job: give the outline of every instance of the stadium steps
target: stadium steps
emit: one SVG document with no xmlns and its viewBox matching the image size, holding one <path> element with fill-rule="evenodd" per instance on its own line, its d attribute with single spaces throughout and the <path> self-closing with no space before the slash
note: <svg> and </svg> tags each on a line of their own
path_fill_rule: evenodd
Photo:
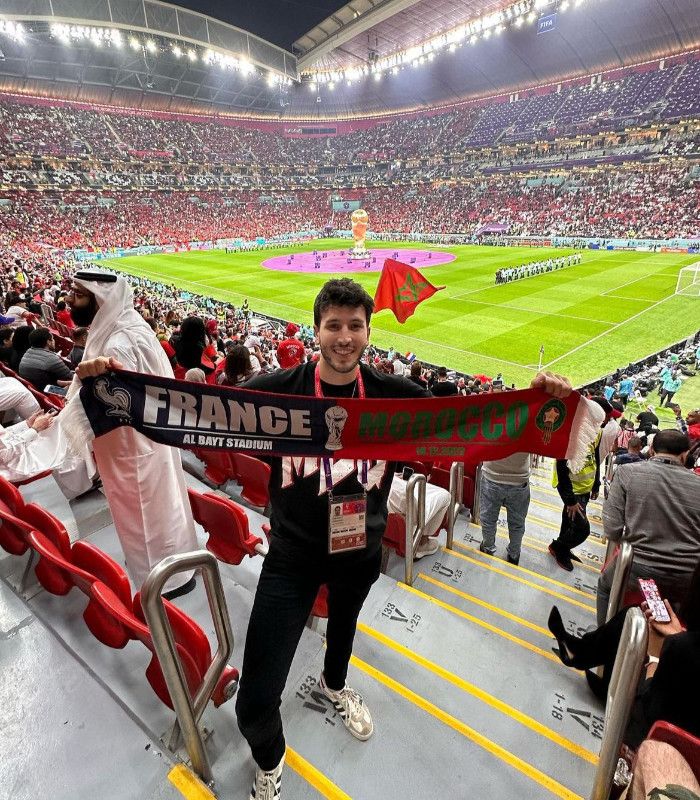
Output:
<svg viewBox="0 0 700 800">
<path fill-rule="evenodd" d="M 324 653 L 322 630 L 305 629 L 281 703 L 290 753 L 284 783 L 285 797 L 296 800 L 324 797 L 369 800 L 373 798 L 484 797 L 580 798 L 588 796 L 593 779 L 603 710 L 588 693 L 580 675 L 563 667 L 550 649 L 554 643 L 545 626 L 550 606 L 556 602 L 572 631 L 593 624 L 595 575 L 578 564 L 571 575 L 559 569 L 545 550 L 553 532 L 539 523 L 540 508 L 532 505 L 520 567 L 479 552 L 480 531 L 464 512 L 457 520 L 454 552 L 443 550 L 416 563 L 414 587 L 403 584 L 403 562 L 391 555 L 388 572 L 375 583 L 360 618 L 348 682 L 362 690 L 375 719 L 375 735 L 369 743 L 356 742 L 343 728 L 335 712 L 316 690 Z M 175 760 L 159 742 L 173 716 L 154 696 L 142 675 L 148 660 L 144 647 L 131 642 L 120 652 L 104 647 L 90 636 L 80 618 L 85 600 L 77 591 L 59 599 L 38 588 L 32 575 L 21 601 L 44 626 L 44 638 L 59 643 L 74 667 L 70 677 L 77 687 L 99 685 L 106 720 L 119 712 L 134 728 L 91 761 L 97 773 L 136 751 L 159 753 L 158 764 L 170 767 Z M 253 769 L 249 752 L 237 728 L 233 701 L 217 709 L 206 709 L 203 722 L 211 734 L 207 742 L 220 798 L 246 798 Z M 68 505 L 50 478 L 22 488 L 25 499 L 39 502 L 62 519 L 73 538 L 87 538 L 123 563 L 123 557 L 103 495 L 97 491 Z M 262 560 L 246 558 L 240 566 L 219 565 L 236 643 L 231 663 L 240 667 L 246 628 Z M 201 585 L 176 603 L 199 622 L 213 641 L 213 629 Z M 53 791 L 54 799 L 91 794 L 80 769 L 67 760 L 71 789 Z M 0 558 L 0 578 L 17 593 L 25 559 Z M 136 798 L 169 797 L 162 773 L 147 775 Z M 62 753 L 80 742 L 67 729 L 57 748 Z M 38 757 L 46 745 L 38 738 L 27 746 L 26 758 Z M 258 532 L 265 518 L 250 510 L 251 530 Z M 187 485 L 206 491 L 199 479 L 187 474 Z M 44 693 L 43 671 L 36 676 L 38 697 Z M 74 718 L 88 721 L 90 709 L 78 709 Z M 505 539 L 498 538 L 499 554 L 504 554 Z"/>
</svg>

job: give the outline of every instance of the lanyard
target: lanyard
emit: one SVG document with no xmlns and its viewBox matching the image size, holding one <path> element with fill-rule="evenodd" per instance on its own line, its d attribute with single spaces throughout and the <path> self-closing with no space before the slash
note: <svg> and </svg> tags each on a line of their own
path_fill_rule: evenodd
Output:
<svg viewBox="0 0 700 800">
<path fill-rule="evenodd" d="M 330 461 L 327 457 L 323 457 L 323 463 L 324 473 L 327 490 L 330 492 L 333 487 Z M 314 379 L 315 393 L 316 398 L 324 398 L 321 384 L 320 371 L 318 363 L 315 369 Z M 365 399 L 365 390 L 364 383 L 360 369 L 358 368 L 356 378 L 356 389 L 359 399 Z M 361 469 L 361 484 L 366 487 L 368 479 L 368 463 L 363 459 Z"/>
</svg>

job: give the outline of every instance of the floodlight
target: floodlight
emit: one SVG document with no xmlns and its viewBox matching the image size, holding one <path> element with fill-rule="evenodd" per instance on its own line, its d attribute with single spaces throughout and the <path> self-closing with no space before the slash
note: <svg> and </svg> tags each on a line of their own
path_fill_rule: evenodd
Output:
<svg viewBox="0 0 700 800">
<path fill-rule="evenodd" d="M 335 83 L 332 81 L 331 81 L 326 85 L 328 85 L 328 89 L 332 91 L 335 87 Z"/>
<path fill-rule="evenodd" d="M 181 57 L 183 53 L 182 49 L 181 49 L 177 44 L 172 47 L 172 51 L 173 55 L 177 58 Z"/>
<path fill-rule="evenodd" d="M 313 81 L 309 83 L 309 87 L 310 91 L 314 92 L 317 90 L 317 86 L 316 82 L 313 82 Z"/>
<path fill-rule="evenodd" d="M 381 79 L 381 74 L 380 72 L 376 72 L 374 75 L 375 82 L 376 81 L 380 81 Z"/>
<path fill-rule="evenodd" d="M 147 50 L 151 53 L 154 53 L 157 49 L 156 43 L 152 40 L 148 39 L 150 40 L 147 40 L 145 46 Z"/>
<path fill-rule="evenodd" d="M 197 54 L 195 50 L 191 49 L 187 51 L 187 56 L 190 61 L 193 62 L 197 60 Z"/>
<path fill-rule="evenodd" d="M 138 50 L 141 46 L 139 41 L 136 37 L 132 36 L 129 39 L 129 43 L 130 47 L 134 50 Z"/>
</svg>

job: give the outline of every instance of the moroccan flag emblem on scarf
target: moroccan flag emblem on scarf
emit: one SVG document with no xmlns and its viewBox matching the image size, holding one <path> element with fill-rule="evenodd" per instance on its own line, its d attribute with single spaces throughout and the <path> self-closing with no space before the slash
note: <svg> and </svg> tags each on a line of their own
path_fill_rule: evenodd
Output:
<svg viewBox="0 0 700 800">
<path fill-rule="evenodd" d="M 80 391 L 58 417 L 61 425 L 76 452 L 93 438 L 127 424 L 158 443 L 184 448 L 237 451 L 259 456 L 331 457 L 336 459 L 439 460 L 474 462 L 501 458 L 518 451 L 569 459 L 573 465 L 582 464 L 604 417 L 601 407 L 574 392 L 560 401 L 537 389 L 446 398 L 322 398 L 273 394 L 241 388 L 222 387 L 118 370 L 98 377 L 84 379 Z"/>
<path fill-rule="evenodd" d="M 415 311 L 418 305 L 438 291 L 445 288 L 444 286 L 436 287 L 426 280 L 418 270 L 411 266 L 392 259 L 386 259 L 384 263 L 374 298 L 374 312 L 389 308 L 394 314 L 399 323 L 404 323 Z"/>
</svg>

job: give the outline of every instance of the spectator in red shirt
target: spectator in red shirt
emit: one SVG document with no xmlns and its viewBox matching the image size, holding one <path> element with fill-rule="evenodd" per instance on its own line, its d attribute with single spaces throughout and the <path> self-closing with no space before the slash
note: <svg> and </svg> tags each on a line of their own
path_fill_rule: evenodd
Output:
<svg viewBox="0 0 700 800">
<path fill-rule="evenodd" d="M 291 368 L 300 365 L 305 360 L 305 349 L 303 344 L 296 336 L 299 330 L 298 326 L 291 322 L 286 326 L 285 334 L 287 338 L 280 342 L 277 348 L 277 359 L 281 369 Z"/>
<path fill-rule="evenodd" d="M 55 319 L 67 327 L 71 329 L 75 328 L 76 326 L 66 305 L 65 301 L 60 301 L 56 307 Z"/>
</svg>

